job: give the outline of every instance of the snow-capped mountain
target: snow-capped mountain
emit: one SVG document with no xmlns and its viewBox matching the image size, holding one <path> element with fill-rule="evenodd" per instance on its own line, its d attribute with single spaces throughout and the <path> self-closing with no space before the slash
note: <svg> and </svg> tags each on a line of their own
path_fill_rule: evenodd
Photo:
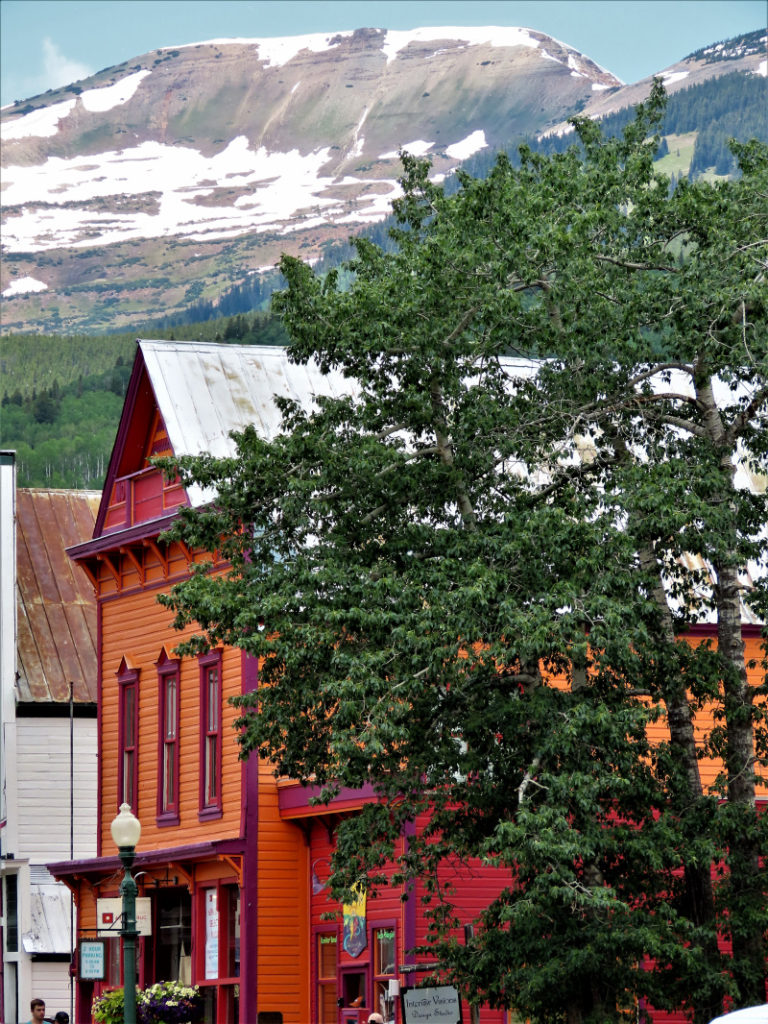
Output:
<svg viewBox="0 0 768 1024">
<path fill-rule="evenodd" d="M 186 308 L 198 298 L 213 299 L 255 273 L 271 269 L 284 251 L 315 259 L 329 241 L 342 239 L 386 215 L 398 190 L 399 150 L 430 157 L 435 177 L 450 174 L 459 162 L 484 149 L 495 150 L 521 137 L 560 129 L 575 111 L 597 116 L 643 99 L 651 80 L 628 87 L 570 46 L 529 28 L 446 28 L 393 31 L 377 29 L 273 39 L 215 40 L 153 51 L 67 87 L 2 110 L 2 292 L 4 330 L 66 331 L 125 327 Z M 726 55 L 714 51 L 715 58 L 703 51 L 664 73 L 670 91 L 703 75 L 738 68 L 760 74 L 760 52 L 737 53 L 725 69 Z"/>
<path fill-rule="evenodd" d="M 596 93 L 588 100 L 581 112 L 582 116 L 599 118 L 623 108 L 636 105 L 647 97 L 654 77 L 660 77 L 669 95 L 679 90 L 702 84 L 707 81 L 735 71 L 764 78 L 768 75 L 768 32 L 757 31 L 730 40 L 716 43 L 695 52 L 654 75 L 610 92 Z M 563 131 L 569 127 L 564 122 L 548 130 Z"/>
<path fill-rule="evenodd" d="M 426 28 L 405 32 L 365 29 L 333 35 L 254 40 L 218 40 L 152 52 L 69 87 L 2 110 L 3 293 L 6 297 L 5 324 L 33 323 L 55 304 L 63 329 L 81 321 L 108 298 L 113 300 L 103 319 L 111 324 L 165 312 L 197 295 L 214 296 L 249 273 L 273 266 L 283 249 L 313 257 L 328 238 L 344 238 L 365 223 L 385 217 L 396 193 L 400 149 L 431 156 L 435 174 L 445 175 L 474 152 L 553 125 L 599 92 L 619 88 L 619 80 L 567 45 L 530 29 L 494 28 Z"/>
</svg>

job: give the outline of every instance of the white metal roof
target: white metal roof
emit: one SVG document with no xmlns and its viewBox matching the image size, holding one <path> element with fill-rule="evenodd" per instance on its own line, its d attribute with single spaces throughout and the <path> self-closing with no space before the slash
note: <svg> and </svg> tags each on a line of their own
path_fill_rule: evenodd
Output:
<svg viewBox="0 0 768 1024">
<path fill-rule="evenodd" d="M 139 344 L 175 455 L 207 453 L 224 457 L 235 450 L 228 434 L 254 424 L 259 435 L 268 438 L 274 436 L 280 424 L 280 416 L 273 400 L 275 395 L 291 398 L 306 406 L 315 395 L 338 396 L 350 394 L 354 389 L 352 382 L 336 371 L 324 376 L 315 362 L 302 366 L 289 362 L 285 350 L 278 347 L 229 345 L 212 343 L 140 340 Z"/>
<path fill-rule="evenodd" d="M 139 344 L 159 408 L 175 455 L 180 456 L 207 453 L 220 457 L 232 455 L 236 449 L 229 433 L 253 425 L 261 437 L 270 438 L 277 433 L 282 419 L 274 401 L 274 395 L 293 399 L 308 408 L 316 395 L 339 397 L 356 391 L 354 383 L 337 372 L 322 374 L 317 364 L 298 365 L 290 362 L 282 347 L 232 345 L 212 343 L 140 340 Z M 198 487 L 187 490 L 191 502 L 195 507 L 209 501 L 213 494 Z"/>
<path fill-rule="evenodd" d="M 735 1011 L 718 1017 L 711 1021 L 710 1024 L 768 1024 L 768 1004 L 764 1004 L 760 1006 L 756 1006 Z"/>
</svg>

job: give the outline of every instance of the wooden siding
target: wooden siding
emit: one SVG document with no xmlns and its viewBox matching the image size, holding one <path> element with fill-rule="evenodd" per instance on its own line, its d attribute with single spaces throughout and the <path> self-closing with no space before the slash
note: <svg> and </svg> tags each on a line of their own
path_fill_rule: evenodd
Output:
<svg viewBox="0 0 768 1024">
<path fill-rule="evenodd" d="M 70 858 L 70 719 L 17 718 L 18 826 L 19 848 L 32 863 L 41 864 Z M 74 857 L 79 858 L 95 856 L 96 850 L 97 770 L 96 739 L 96 720 L 76 718 L 74 722 L 74 756 L 73 761 L 74 791 Z"/>
<path fill-rule="evenodd" d="M 747 664 L 754 662 L 747 670 L 747 675 L 751 684 L 756 687 L 764 680 L 765 670 L 760 667 L 764 656 L 761 646 L 762 642 L 755 627 L 744 627 L 744 641 Z M 703 748 L 706 737 L 716 725 L 714 714 L 716 707 L 713 703 L 707 703 L 695 712 L 694 729 L 697 744 Z M 705 793 L 710 790 L 723 767 L 721 760 L 706 757 L 699 760 L 699 769 Z M 665 721 L 661 719 L 649 726 L 648 733 L 652 742 L 656 744 L 668 741 L 669 736 Z M 711 627 L 712 636 L 708 637 L 699 633 L 686 637 L 686 642 L 695 646 L 709 640 L 716 650 L 715 628 Z M 757 797 L 768 797 L 768 784 L 757 785 Z"/>
<path fill-rule="evenodd" d="M 35 997 L 43 998 L 46 1005 L 45 1018 L 53 1018 L 56 1012 L 62 1010 L 70 1014 L 70 994 L 72 981 L 69 976 L 66 964 L 54 962 L 36 961 L 31 964 L 31 990 Z M 22 1012 L 21 1020 L 27 1020 L 29 1016 L 29 1005 L 20 1008 Z"/>
<path fill-rule="evenodd" d="M 128 471 L 117 477 L 112 481 L 104 515 L 103 528 L 105 532 L 128 527 L 156 519 L 168 511 L 187 502 L 186 494 L 178 479 L 167 481 L 161 471 L 150 465 L 149 458 L 174 454 L 162 416 L 155 410 L 140 452 Z"/>
<path fill-rule="evenodd" d="M 141 850 L 178 846 L 207 840 L 239 837 L 243 802 L 242 769 L 232 724 L 237 714 L 226 698 L 241 693 L 241 656 L 238 650 L 226 649 L 222 659 L 222 818 L 203 823 L 198 820 L 200 756 L 200 668 L 197 658 L 181 658 L 179 683 L 180 719 L 180 801 L 178 825 L 159 827 L 156 822 L 159 757 L 159 680 L 156 664 L 164 648 L 172 655 L 172 647 L 193 630 L 178 634 L 171 628 L 172 614 L 157 604 L 158 588 L 123 595 L 119 600 L 106 600 L 102 606 L 101 755 L 101 840 L 103 853 L 112 852 L 110 824 L 118 806 L 119 724 L 119 696 L 116 674 L 124 656 L 139 673 L 138 807 L 133 809 L 142 822 Z"/>
<path fill-rule="evenodd" d="M 260 763 L 259 770 L 258 884 L 258 965 L 257 1012 L 276 1011 L 282 1012 L 284 1024 L 305 1024 L 309 1019 L 309 935 L 307 925 L 309 910 L 309 853 L 303 834 L 298 827 L 282 821 L 279 816 L 277 786 L 270 764 Z"/>
</svg>

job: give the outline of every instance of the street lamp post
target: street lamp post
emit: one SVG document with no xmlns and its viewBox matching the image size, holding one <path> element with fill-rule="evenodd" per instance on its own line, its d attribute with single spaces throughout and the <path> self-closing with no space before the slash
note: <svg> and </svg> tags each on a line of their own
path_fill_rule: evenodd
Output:
<svg viewBox="0 0 768 1024">
<path fill-rule="evenodd" d="M 121 930 L 122 942 L 124 993 L 124 1024 L 136 1024 L 136 942 L 138 934 L 136 927 L 136 900 L 138 888 L 130 870 L 135 858 L 135 850 L 141 834 L 141 826 L 139 820 L 133 815 L 129 804 L 123 803 L 111 825 L 112 838 L 118 848 L 119 856 L 124 868 L 124 876 L 120 888 L 122 900 L 122 926 Z"/>
</svg>

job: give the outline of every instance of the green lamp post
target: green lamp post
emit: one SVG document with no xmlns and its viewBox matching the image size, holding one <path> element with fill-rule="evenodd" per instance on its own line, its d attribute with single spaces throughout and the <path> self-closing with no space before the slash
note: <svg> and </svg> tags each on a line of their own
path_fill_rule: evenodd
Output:
<svg viewBox="0 0 768 1024">
<path fill-rule="evenodd" d="M 141 826 L 139 820 L 133 815 L 129 804 L 123 803 L 111 825 L 112 838 L 118 848 L 119 856 L 124 868 L 124 876 L 120 888 L 122 900 L 122 926 L 121 931 L 122 941 L 124 996 L 124 1024 L 136 1024 L 136 944 L 138 933 L 136 926 L 136 900 L 138 888 L 130 870 L 135 858 L 135 850 L 141 834 Z"/>
</svg>

